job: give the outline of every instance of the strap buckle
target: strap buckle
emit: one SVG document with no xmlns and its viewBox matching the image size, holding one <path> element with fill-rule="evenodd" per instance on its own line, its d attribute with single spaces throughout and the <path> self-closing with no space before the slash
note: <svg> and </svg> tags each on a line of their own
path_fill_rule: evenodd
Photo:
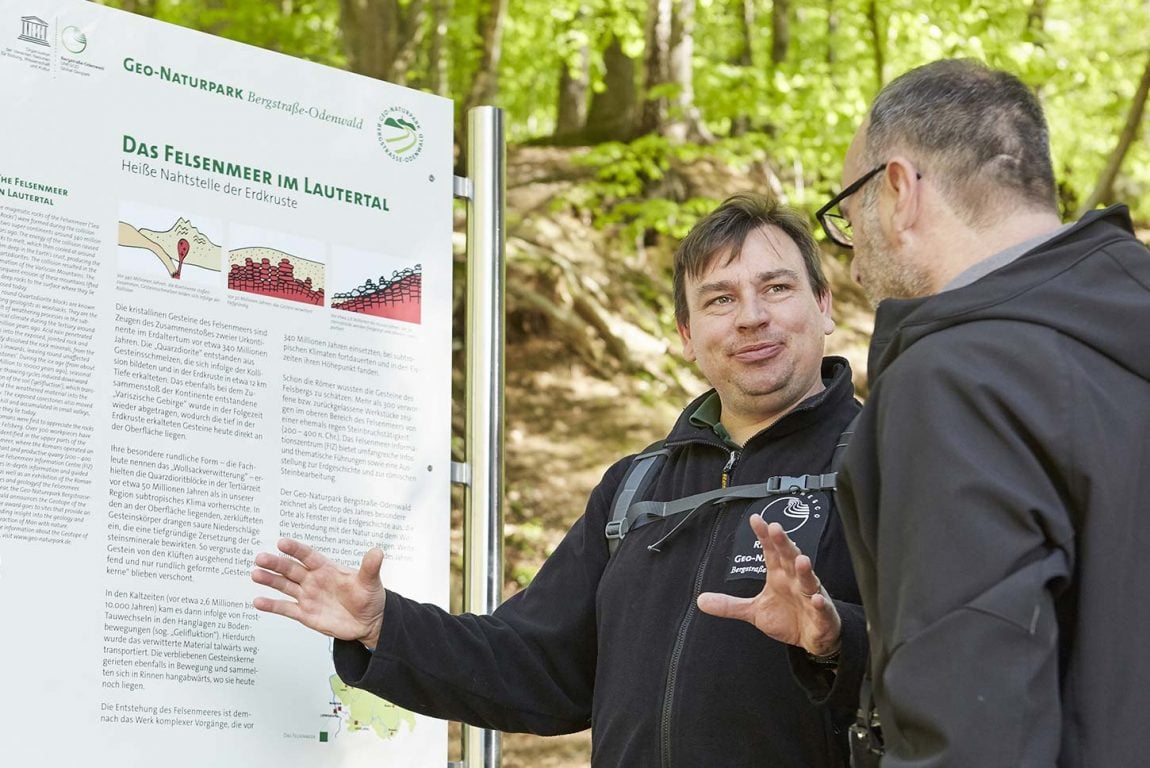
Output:
<svg viewBox="0 0 1150 768">
<path fill-rule="evenodd" d="M 625 535 L 628 526 L 624 525 L 629 522 L 625 519 L 609 521 L 605 530 L 605 534 L 608 539 L 616 539 L 621 540 Z"/>
<path fill-rule="evenodd" d="M 766 486 L 768 492 L 774 494 L 780 494 L 790 492 L 798 492 L 805 490 L 806 480 L 806 475 L 797 477 L 791 476 L 773 476 L 767 479 Z"/>
<path fill-rule="evenodd" d="M 836 486 L 837 472 L 822 474 L 807 474 L 799 476 L 774 476 L 767 479 L 766 484 L 767 491 L 772 494 L 794 493 L 827 490 L 834 490 Z"/>
</svg>

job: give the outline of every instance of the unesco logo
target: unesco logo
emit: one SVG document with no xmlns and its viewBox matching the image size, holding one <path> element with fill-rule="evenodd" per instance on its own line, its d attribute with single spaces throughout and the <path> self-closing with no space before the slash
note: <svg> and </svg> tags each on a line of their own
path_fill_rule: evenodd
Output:
<svg viewBox="0 0 1150 768">
<path fill-rule="evenodd" d="M 409 110 L 401 107 L 394 107 L 381 112 L 377 122 L 377 137 L 382 148 L 393 159 L 399 162 L 411 162 L 419 156 L 423 147 L 424 136 L 419 122 Z"/>
<path fill-rule="evenodd" d="M 49 46 L 48 33 L 48 23 L 36 16 L 25 16 L 21 18 L 22 31 L 18 38 L 20 40 L 44 46 Z"/>
</svg>

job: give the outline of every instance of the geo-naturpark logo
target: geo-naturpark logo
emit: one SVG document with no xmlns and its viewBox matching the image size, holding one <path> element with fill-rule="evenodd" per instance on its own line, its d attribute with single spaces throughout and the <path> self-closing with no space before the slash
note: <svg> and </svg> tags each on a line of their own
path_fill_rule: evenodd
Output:
<svg viewBox="0 0 1150 768">
<path fill-rule="evenodd" d="M 394 107 L 381 112 L 377 122 L 377 138 L 384 151 L 393 159 L 399 162 L 411 162 L 418 157 L 423 147 L 424 137 L 419 122 L 409 110 L 401 107 Z"/>
</svg>

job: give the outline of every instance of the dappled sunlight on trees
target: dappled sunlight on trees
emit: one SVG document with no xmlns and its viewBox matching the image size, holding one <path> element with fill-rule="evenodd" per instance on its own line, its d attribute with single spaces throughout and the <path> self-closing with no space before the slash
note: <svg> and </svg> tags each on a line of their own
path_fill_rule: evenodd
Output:
<svg viewBox="0 0 1150 768">
<path fill-rule="evenodd" d="M 1150 54 L 1143 32 L 1150 27 L 1150 4 L 1078 0 L 958 3 L 941 0 L 474 0 L 280 0 L 258 4 L 240 0 L 107 0 L 106 4 L 454 98 L 458 111 L 485 102 L 506 108 L 512 142 L 555 142 L 565 145 L 631 141 L 652 132 L 668 140 L 668 154 L 685 145 L 707 146 L 725 141 L 721 154 L 735 163 L 768 162 L 788 203 L 812 209 L 838 184 L 841 156 L 871 97 L 881 85 L 908 68 L 940 57 L 971 56 L 1017 73 L 1039 93 L 1048 112 L 1064 213 L 1072 216 L 1082 205 L 1127 200 L 1140 220 L 1150 219 L 1150 153 L 1141 119 Z M 656 183 L 637 190 L 636 200 L 660 197 L 683 203 Z"/>
</svg>

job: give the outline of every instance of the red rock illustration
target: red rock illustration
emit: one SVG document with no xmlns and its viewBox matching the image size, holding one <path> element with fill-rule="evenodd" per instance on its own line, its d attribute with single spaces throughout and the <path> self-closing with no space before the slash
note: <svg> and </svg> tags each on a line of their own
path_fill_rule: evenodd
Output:
<svg viewBox="0 0 1150 768">
<path fill-rule="evenodd" d="M 361 286 L 349 292 L 335 294 L 332 298 L 332 308 L 400 320 L 417 324 L 421 322 L 421 290 L 422 284 L 421 265 L 417 264 L 412 268 L 407 268 L 394 272 L 390 280 L 381 276 L 378 283 L 370 278 Z"/>
</svg>

